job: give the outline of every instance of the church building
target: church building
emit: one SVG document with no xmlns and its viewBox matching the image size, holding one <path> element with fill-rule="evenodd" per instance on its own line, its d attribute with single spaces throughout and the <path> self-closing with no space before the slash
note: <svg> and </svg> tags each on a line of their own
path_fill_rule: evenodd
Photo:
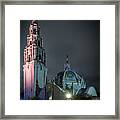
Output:
<svg viewBox="0 0 120 120">
<path fill-rule="evenodd" d="M 55 76 L 54 84 L 59 88 L 59 92 L 61 90 L 64 92 L 62 93 L 67 95 L 69 94 L 71 97 L 77 95 L 80 90 L 82 89 L 86 89 L 86 83 L 82 76 L 78 75 L 76 72 L 71 69 L 68 56 L 67 55 L 66 62 L 64 65 L 64 70 L 61 72 L 57 73 L 56 78 Z M 57 99 L 55 95 L 53 95 L 53 99 Z M 65 96 L 64 99 L 66 99 Z"/>
</svg>

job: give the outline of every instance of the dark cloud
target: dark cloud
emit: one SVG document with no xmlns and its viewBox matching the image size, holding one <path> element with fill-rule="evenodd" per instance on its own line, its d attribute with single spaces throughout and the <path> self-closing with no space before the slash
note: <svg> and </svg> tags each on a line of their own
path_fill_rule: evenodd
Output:
<svg viewBox="0 0 120 120">
<path fill-rule="evenodd" d="M 58 72 L 62 71 L 64 67 L 66 56 L 68 54 L 70 59 L 71 67 L 74 70 L 79 74 L 82 75 L 89 85 L 95 85 L 98 91 L 99 91 L 100 86 L 100 21 L 98 20 L 83 20 L 73 21 L 69 20 L 57 21 L 49 20 L 45 20 L 43 21 L 39 21 L 42 35 L 43 33 L 44 39 L 44 46 L 46 50 L 47 56 L 47 57 L 48 79 L 52 79 L 56 74 Z M 20 50 L 20 55 L 21 61 L 20 65 L 21 71 L 21 81 L 23 78 L 22 68 L 23 62 L 23 54 L 24 48 L 26 44 L 26 35 L 28 32 L 28 27 L 31 21 L 23 20 L 20 23 Z"/>
</svg>

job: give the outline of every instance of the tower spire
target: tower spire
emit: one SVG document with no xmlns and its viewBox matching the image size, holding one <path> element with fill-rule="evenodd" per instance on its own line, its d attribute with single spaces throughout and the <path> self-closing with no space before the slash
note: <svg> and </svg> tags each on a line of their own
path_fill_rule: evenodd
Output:
<svg viewBox="0 0 120 120">
<path fill-rule="evenodd" d="M 66 63 L 64 65 L 64 70 L 70 70 L 70 68 L 69 57 L 70 56 L 66 55 Z"/>
</svg>

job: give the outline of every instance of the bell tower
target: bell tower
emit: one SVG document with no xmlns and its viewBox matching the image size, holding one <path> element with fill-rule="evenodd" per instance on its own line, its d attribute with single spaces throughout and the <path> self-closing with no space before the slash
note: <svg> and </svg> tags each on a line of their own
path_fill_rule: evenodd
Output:
<svg viewBox="0 0 120 120">
<path fill-rule="evenodd" d="M 25 48 L 24 49 L 24 63 L 23 67 L 24 77 L 24 99 L 45 99 L 46 94 L 45 92 L 46 82 L 47 74 L 46 59 L 46 55 L 45 50 L 43 44 L 43 38 L 40 32 L 40 26 L 38 25 L 38 21 L 34 21 L 34 19 L 29 26 L 29 28 L 27 38 L 27 44 Z"/>
</svg>

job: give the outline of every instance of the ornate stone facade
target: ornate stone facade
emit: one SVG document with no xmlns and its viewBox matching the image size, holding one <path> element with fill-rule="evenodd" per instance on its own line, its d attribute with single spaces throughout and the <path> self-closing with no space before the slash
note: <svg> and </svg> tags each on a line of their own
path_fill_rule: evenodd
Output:
<svg viewBox="0 0 120 120">
<path fill-rule="evenodd" d="M 35 97 L 37 99 L 45 99 L 45 90 L 47 74 L 46 59 L 46 55 L 45 50 L 43 46 L 43 38 L 41 34 L 40 33 L 40 28 L 37 21 L 32 21 L 32 22 L 29 27 L 29 32 L 27 36 L 27 44 L 24 50 L 24 63 L 23 67 L 24 77 L 24 99 L 33 99 Z"/>
</svg>

